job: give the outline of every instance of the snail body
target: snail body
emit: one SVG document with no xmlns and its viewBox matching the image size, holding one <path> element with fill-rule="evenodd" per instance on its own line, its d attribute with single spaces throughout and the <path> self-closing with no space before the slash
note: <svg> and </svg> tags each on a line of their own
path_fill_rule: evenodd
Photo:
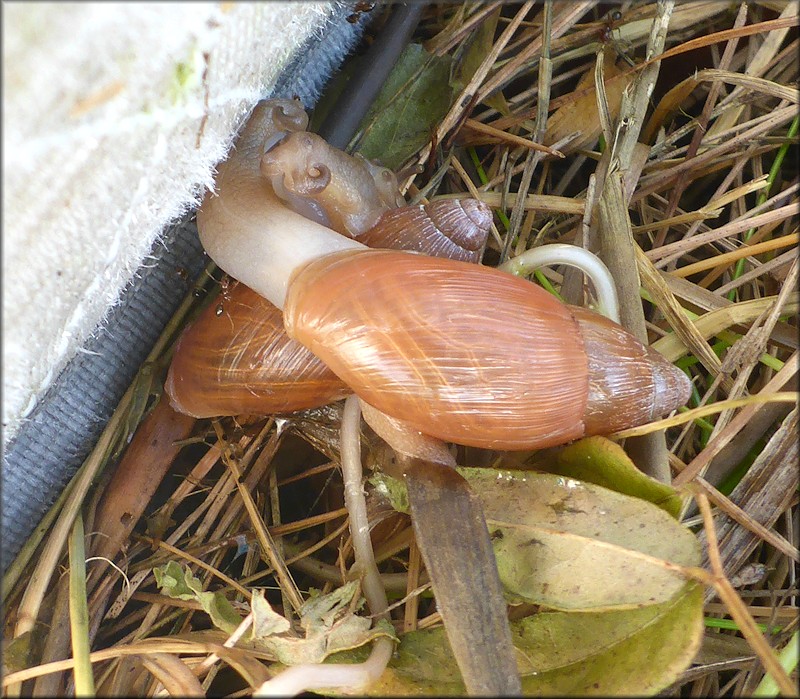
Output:
<svg viewBox="0 0 800 699">
<path fill-rule="evenodd" d="M 372 177 L 381 200 L 387 207 L 392 208 L 404 206 L 405 201 L 399 191 L 399 186 L 397 178 L 394 172 L 389 169 L 371 161 L 360 154 L 356 154 L 354 158 L 362 163 Z"/>
<path fill-rule="evenodd" d="M 265 414 L 286 413 L 325 405 L 352 393 L 345 384 L 312 352 L 286 334 L 280 309 L 240 282 L 229 289 L 220 314 L 214 305 L 208 307 L 182 335 L 176 345 L 165 385 L 172 407 L 180 412 L 199 418 L 239 414 Z M 442 200 L 426 207 L 410 206 L 386 210 L 377 224 L 359 239 L 373 247 L 414 250 L 425 254 L 477 262 L 485 244 L 491 222 L 491 211 L 480 201 L 468 200 Z"/>
<path fill-rule="evenodd" d="M 283 318 L 288 333 L 322 359 L 364 402 L 426 434 L 447 441 L 484 448 L 514 450 L 541 448 L 644 423 L 674 409 L 688 400 L 689 384 L 685 375 L 616 324 L 587 310 L 570 308 L 528 282 L 499 271 L 450 260 L 420 257 L 394 251 L 348 251 L 314 261 L 296 273 L 288 292 Z"/>
<path fill-rule="evenodd" d="M 294 102 L 271 100 L 259 103 L 237 140 L 229 158 L 218 166 L 215 191 L 207 193 L 197 215 L 198 232 L 205 250 L 220 268 L 271 301 L 274 305 L 281 306 L 292 270 L 322 255 L 345 249 L 362 249 L 362 245 L 286 207 L 260 172 L 259 164 L 266 148 L 290 134 L 290 128 L 305 126 L 305 113 Z M 301 110 L 303 117 L 294 116 L 293 107 Z"/>
<path fill-rule="evenodd" d="M 310 214 L 310 218 L 344 235 L 354 237 L 375 225 L 382 212 L 391 206 L 396 206 L 396 201 L 390 201 L 391 182 L 381 182 L 380 189 L 364 158 L 355 158 L 331 146 L 315 133 L 298 132 L 289 135 L 277 146 L 265 153 L 260 164 L 261 173 L 271 184 L 276 194 L 292 208 Z M 389 171 L 376 169 L 377 174 Z"/>
<path fill-rule="evenodd" d="M 257 104 L 239 136 L 236 143 L 236 157 L 225 161 L 220 168 L 220 172 L 234 169 L 239 177 L 249 173 L 250 178 L 258 178 L 258 164 L 265 151 L 269 150 L 292 133 L 305 131 L 308 124 L 308 116 L 299 101 L 284 99 L 269 99 Z M 219 188 L 221 176 L 217 177 L 217 187 Z"/>
</svg>

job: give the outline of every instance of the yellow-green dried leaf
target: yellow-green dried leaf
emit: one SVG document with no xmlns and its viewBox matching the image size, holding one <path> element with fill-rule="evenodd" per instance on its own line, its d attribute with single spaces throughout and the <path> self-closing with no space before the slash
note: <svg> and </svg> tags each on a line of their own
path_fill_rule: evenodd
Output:
<svg viewBox="0 0 800 699">
<path fill-rule="evenodd" d="M 154 575 L 162 593 L 172 598 L 197 601 L 210 617 L 213 624 L 218 628 L 228 633 L 234 632 L 242 621 L 242 617 L 238 614 L 225 596 L 220 592 L 210 592 L 202 590 L 202 582 L 192 574 L 188 566 L 182 568 L 176 561 L 170 561 L 164 566 L 154 568 Z"/>
<path fill-rule="evenodd" d="M 674 598 L 661 604 L 637 609 L 582 613 L 568 612 L 544 612 L 511 623 L 512 632 L 524 694 L 533 696 L 636 695 L 652 695 L 671 684 L 691 662 L 697 651 L 702 637 L 702 587 L 687 582 Z M 378 681 L 366 690 L 367 695 L 465 695 L 465 690 L 443 628 L 405 633 L 388 669 Z M 335 662 L 357 662 L 364 654 L 362 649 L 357 653 L 338 654 L 329 660 Z"/>
<path fill-rule="evenodd" d="M 386 620 L 381 620 L 373 626 L 370 618 L 354 615 L 353 610 L 363 605 L 363 600 L 354 601 L 359 589 L 358 582 L 352 581 L 324 596 L 316 590 L 311 590 L 311 596 L 299 610 L 301 625 L 305 632 L 305 637 L 300 637 L 290 632 L 290 623 L 282 624 L 274 618 L 282 618 L 273 611 L 263 596 L 254 594 L 254 622 L 263 633 L 258 632 L 254 624 L 253 639 L 260 649 L 271 652 L 282 665 L 291 665 L 320 663 L 332 653 L 357 648 L 381 636 L 395 637 L 394 630 Z"/>
<path fill-rule="evenodd" d="M 195 598 L 195 593 L 189 586 L 186 581 L 186 576 L 184 571 L 178 563 L 174 561 L 169 561 L 166 565 L 154 568 L 153 571 L 157 584 L 163 594 L 173 598 L 185 600 L 190 600 Z M 190 577 L 191 572 L 187 571 Z"/>
<path fill-rule="evenodd" d="M 684 578 L 672 564 L 691 567 L 700 563 L 700 548 L 695 536 L 662 509 L 643 499 L 628 496 L 600 486 L 560 475 L 493 469 L 459 468 L 459 472 L 468 480 L 481 501 L 493 540 L 501 581 L 510 599 L 528 601 L 557 609 L 592 610 L 657 604 L 673 597 L 684 583 Z M 408 511 L 404 483 L 376 472 L 370 480 L 399 511 Z"/>
<path fill-rule="evenodd" d="M 29 666 L 29 661 L 31 645 L 31 632 L 26 632 L 21 635 L 13 639 L 3 638 L 3 655 L 2 660 L 3 674 L 8 674 L 25 669 Z"/>
<path fill-rule="evenodd" d="M 291 624 L 286 618 L 274 611 L 269 603 L 265 598 L 263 590 L 257 589 L 253 591 L 251 603 L 251 611 L 253 615 L 253 622 L 251 632 L 251 638 L 258 638 L 289 631 Z"/>
<path fill-rule="evenodd" d="M 597 102 L 594 69 L 590 68 L 577 84 L 574 97 L 566 101 L 548 118 L 545 135 L 543 140 L 546 145 L 550 145 L 565 138 L 575 132 L 580 132 L 580 136 L 568 145 L 566 152 L 581 148 L 589 148 L 596 143 L 602 131 Z M 608 52 L 604 57 L 604 83 L 610 117 L 615 122 L 619 114 L 624 90 L 632 80 L 632 76 L 614 64 L 613 52 Z"/>
<path fill-rule="evenodd" d="M 494 38 L 501 8 L 499 7 L 483 20 L 469 41 L 463 57 L 454 70 L 451 86 L 459 92 L 466 86 L 491 52 L 494 45 Z M 510 111 L 502 92 L 498 91 L 483 100 L 483 103 L 495 109 L 501 114 L 505 116 L 509 115 Z"/>
<path fill-rule="evenodd" d="M 681 498 L 673 487 L 650 478 L 638 469 L 619 445 L 603 437 L 596 436 L 583 439 L 564 447 L 542 451 L 537 454 L 534 466 L 538 469 L 596 484 L 621 493 L 646 500 L 663 509 L 677 519 L 681 508 Z"/>
<path fill-rule="evenodd" d="M 367 480 L 389 503 L 397 512 L 410 513 L 410 505 L 408 499 L 408 493 L 404 482 L 398 479 L 392 477 L 379 470 L 375 470 Z"/>
<path fill-rule="evenodd" d="M 539 473 L 465 468 L 460 470 L 480 498 L 492 538 L 500 577 L 506 591 L 511 597 L 557 609 L 594 610 L 657 604 L 668 600 L 681 589 L 686 579 L 673 566 L 694 566 L 700 563 L 700 548 L 695 536 L 661 509 L 648 502 L 567 477 Z"/>
<path fill-rule="evenodd" d="M 678 596 L 663 604 L 641 609 L 590 615 L 557 613 L 541 615 L 557 617 L 544 620 L 550 628 L 538 631 L 540 642 L 550 639 L 560 626 L 567 626 L 572 632 L 564 635 L 564 640 L 574 644 L 578 642 L 587 654 L 584 659 L 548 671 L 523 676 L 523 693 L 535 695 L 605 696 L 614 695 L 653 695 L 673 683 L 690 664 L 699 647 L 703 632 L 702 613 L 702 588 L 694 583 L 686 583 Z M 595 620 L 602 628 L 594 629 L 595 651 L 585 639 L 587 631 Z M 532 627 L 537 617 L 531 617 Z M 606 640 L 611 634 L 615 641 Z"/>
<path fill-rule="evenodd" d="M 299 611 L 301 624 L 307 633 L 330 630 L 339 619 L 351 613 L 353 609 L 357 609 L 363 606 L 363 598 L 357 604 L 353 605 L 354 600 L 359 590 L 359 584 L 355 581 L 351 581 L 327 594 L 321 594 L 319 590 L 312 588 L 309 597 Z"/>
</svg>

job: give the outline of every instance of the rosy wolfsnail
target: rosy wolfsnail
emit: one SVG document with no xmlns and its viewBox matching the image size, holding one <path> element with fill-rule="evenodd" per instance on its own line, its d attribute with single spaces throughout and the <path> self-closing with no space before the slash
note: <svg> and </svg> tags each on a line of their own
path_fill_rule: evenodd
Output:
<svg viewBox="0 0 800 699">
<path fill-rule="evenodd" d="M 350 232 L 367 246 L 414 250 L 431 255 L 478 262 L 492 221 L 489 207 L 475 200 L 440 200 L 424 206 L 395 206 L 402 202 L 393 173 L 361 157 L 353 157 L 330 147 L 316 135 L 303 132 L 307 119 L 298 102 L 271 100 L 259 105 L 236 143 L 235 158 L 221 165 L 216 181 L 219 196 L 211 198 L 198 215 L 201 231 L 218 203 L 229 227 L 247 229 L 254 237 L 272 216 L 293 212 L 302 215 L 289 220 L 295 225 L 308 225 L 305 213 L 316 219 L 342 221 L 345 211 L 370 211 L 370 216 L 350 220 Z M 228 291 L 219 315 L 208 308 L 179 339 L 165 384 L 173 408 L 196 418 L 245 413 L 264 414 L 287 412 L 323 405 L 345 396 L 350 391 L 319 359 L 284 333 L 281 311 L 243 284 L 238 284 Z M 277 201 L 274 190 L 257 170 L 281 163 L 288 169 L 300 143 L 293 136 L 307 136 L 314 145 L 313 154 L 301 150 L 302 163 L 291 165 L 299 172 L 291 182 L 300 182 L 310 170 L 326 173 L 324 187 L 295 187 L 290 196 L 283 184 L 285 170 L 275 169 L 273 179 L 283 194 L 282 200 L 292 211 Z M 378 213 L 378 224 L 369 229 L 366 225 Z"/>
<path fill-rule="evenodd" d="M 368 246 L 419 251 L 429 255 L 478 262 L 491 222 L 491 211 L 482 202 L 472 199 L 440 200 L 414 207 L 406 206 L 399 192 L 396 178 L 392 172 L 360 156 L 351 156 L 329 145 L 315 133 L 296 132 L 289 135 L 279 144 L 265 153 L 260 162 L 261 173 L 269 180 L 275 193 L 290 209 Z"/>
<path fill-rule="evenodd" d="M 430 256 L 476 263 L 480 260 L 491 224 L 491 211 L 484 203 L 473 199 L 457 199 L 453 200 L 436 200 L 424 205 L 388 209 L 382 214 L 376 225 L 356 237 L 358 241 L 372 248 L 387 248 L 420 252 Z"/>
<path fill-rule="evenodd" d="M 287 136 L 279 145 L 265 153 L 260 164 L 261 172 L 271 184 L 276 194 L 291 208 L 345 235 L 353 237 L 374 225 L 385 209 L 403 204 L 396 199 L 399 195 L 396 180 L 389 170 L 375 166 L 364 159 L 351 156 L 331 146 L 315 133 L 296 132 Z"/>
<path fill-rule="evenodd" d="M 219 314 L 216 307 L 209 306 L 183 334 L 176 345 L 165 385 L 173 409 L 198 418 L 248 413 L 253 414 L 285 413 L 324 405 L 344 397 L 351 391 L 324 363 L 299 343 L 289 338 L 284 329 L 282 311 L 243 284 L 235 284 L 227 291 Z M 425 206 L 409 206 L 385 210 L 376 226 L 358 237 L 371 247 L 415 250 L 430 255 L 477 262 L 487 237 L 492 216 L 487 206 L 474 200 L 441 200 Z"/>
<path fill-rule="evenodd" d="M 312 350 L 368 404 L 428 435 L 471 446 L 509 450 L 548 447 L 591 434 L 606 434 L 628 425 L 641 424 L 672 410 L 688 398 L 688 382 L 683 374 L 616 324 L 588 310 L 569 307 L 525 281 L 496 270 L 443 259 L 423 258 L 390 251 L 349 251 L 313 261 L 296 272 L 286 300 L 284 319 L 288 334 Z"/>
</svg>

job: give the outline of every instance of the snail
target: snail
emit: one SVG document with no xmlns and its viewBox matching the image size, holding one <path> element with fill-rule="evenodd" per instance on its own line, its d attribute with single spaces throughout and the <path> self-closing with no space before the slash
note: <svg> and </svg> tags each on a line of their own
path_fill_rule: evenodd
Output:
<svg viewBox="0 0 800 699">
<path fill-rule="evenodd" d="M 478 262 L 491 226 L 491 210 L 478 200 L 439 200 L 423 206 L 397 206 L 402 200 L 393 173 L 361 157 L 352 157 L 329 146 L 316 135 L 302 132 L 307 120 L 299 104 L 285 100 L 272 100 L 259 104 L 236 145 L 238 167 L 231 168 L 230 161 L 221 165 L 216 186 L 229 202 L 224 215 L 234 215 L 237 223 L 257 228 L 261 221 L 237 205 L 238 198 L 259 197 L 259 210 L 265 217 L 287 210 L 275 202 L 275 193 L 253 166 L 261 156 L 261 168 L 272 154 L 279 153 L 272 162 L 279 163 L 295 149 L 293 136 L 308 135 L 323 143 L 317 147 L 318 168 L 329 173 L 325 207 L 339 221 L 338 213 L 348 206 L 381 207 L 377 225 L 366 228 L 367 217 L 350 229 L 367 246 L 414 250 L 430 255 Z M 228 291 L 221 316 L 209 307 L 181 337 L 176 346 L 165 385 L 173 409 L 197 418 L 248 413 L 257 414 L 285 413 L 320 406 L 342 398 L 351 391 L 309 350 L 286 336 L 280 310 L 241 282 Z M 290 196 L 289 201 L 305 223 L 311 201 Z M 350 197 L 342 201 L 334 192 L 348 191 L 346 178 L 367 184 L 358 189 L 350 188 Z M 206 219 L 206 207 L 198 215 L 201 227 Z"/>
<path fill-rule="evenodd" d="M 266 152 L 260 163 L 261 172 L 271 184 L 276 194 L 292 208 L 340 233 L 353 237 L 374 225 L 384 210 L 398 205 L 399 194 L 396 180 L 390 170 L 373 165 L 363 158 L 351 156 L 331 146 L 318 135 L 307 132 L 297 132 L 289 135 L 276 147 Z"/>
<path fill-rule="evenodd" d="M 439 199 L 424 205 L 408 206 L 386 210 L 375 225 L 363 233 L 356 236 L 356 240 L 370 247 L 416 251 L 431 256 L 476 263 L 480 261 L 492 221 L 490 208 L 476 199 Z"/>
<path fill-rule="evenodd" d="M 289 209 L 369 246 L 421 251 L 429 255 L 478 262 L 491 224 L 491 210 L 476 199 L 439 200 L 423 205 L 408 207 L 400 194 L 396 177 L 391 171 L 359 155 L 351 156 L 331 146 L 315 133 L 297 132 L 289 135 L 278 145 L 264 153 L 260 165 L 261 172 L 270 182 L 275 193 Z"/>
<path fill-rule="evenodd" d="M 324 363 L 299 343 L 289 338 L 284 329 L 282 311 L 245 285 L 240 283 L 228 288 L 221 315 L 210 305 L 178 339 L 164 387 L 175 410 L 198 418 L 239 414 L 265 414 L 284 413 L 326 405 L 352 392 Z M 359 240 L 372 247 L 411 249 L 430 255 L 477 262 L 486 240 L 491 222 L 491 211 L 476 199 L 436 201 L 425 206 L 410 206 L 385 210 L 376 226 L 359 236 Z"/>
<path fill-rule="evenodd" d="M 591 311 L 563 304 L 537 286 L 501 271 L 445 259 L 414 256 L 400 251 L 347 251 L 317 259 L 296 272 L 286 299 L 283 318 L 288 333 L 322 359 L 364 402 L 426 434 L 447 441 L 483 448 L 519 450 L 552 446 L 593 434 L 604 434 L 650 421 L 688 400 L 689 388 L 686 376 L 615 323 Z"/>
<path fill-rule="evenodd" d="M 268 157 L 252 142 L 264 136 L 257 117 L 249 121 L 232 156 L 219 169 L 216 195 L 207 196 L 198 214 L 198 228 L 203 246 L 220 267 L 277 306 L 285 309 L 284 324 L 289 335 L 320 357 L 365 403 L 432 436 L 464 445 L 505 449 L 538 448 L 641 424 L 677 408 L 688 399 L 690 385 L 684 374 L 615 323 L 589 311 L 567 307 L 537 287 L 503 271 L 446 259 L 425 257 L 406 252 L 373 250 L 287 208 L 262 174 Z M 289 134 L 277 149 L 306 132 Z"/>
<path fill-rule="evenodd" d="M 289 135 L 278 145 L 265 153 L 260 162 L 261 172 L 271 184 L 275 193 L 291 210 L 369 246 L 420 251 L 430 255 L 476 262 L 480 259 L 491 222 L 491 210 L 476 199 L 440 200 L 414 207 L 407 206 L 399 193 L 397 179 L 391 171 L 358 155 L 351 156 L 331 146 L 315 133 L 297 132 Z"/>
</svg>

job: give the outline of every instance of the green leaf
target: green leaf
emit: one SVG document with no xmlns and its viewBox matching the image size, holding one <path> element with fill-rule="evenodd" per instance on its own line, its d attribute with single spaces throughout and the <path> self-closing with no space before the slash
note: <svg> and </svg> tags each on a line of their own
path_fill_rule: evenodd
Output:
<svg viewBox="0 0 800 699">
<path fill-rule="evenodd" d="M 511 597 L 557 609 L 594 610 L 657 604 L 669 599 L 683 586 L 685 579 L 674 566 L 694 566 L 700 563 L 700 547 L 694 535 L 665 512 L 648 502 L 567 477 L 529 472 L 479 469 L 459 469 L 481 500 L 493 542 L 501 581 Z"/>
<path fill-rule="evenodd" d="M 597 610 L 658 604 L 672 597 L 686 580 L 674 566 L 694 566 L 700 563 L 700 548 L 695 536 L 663 510 L 649 502 L 569 477 L 525 471 L 464 468 L 458 470 L 468 480 L 481 501 L 493 541 L 500 579 L 510 600 L 530 602 L 561 610 Z M 407 497 L 403 483 L 376 472 L 370 480 L 399 511 L 407 511 Z"/>
<path fill-rule="evenodd" d="M 176 561 L 169 561 L 166 565 L 159 567 L 154 567 L 153 572 L 157 583 L 162 593 L 172 598 L 186 600 L 190 600 L 195 599 L 195 593 L 189 586 L 186 581 L 186 576 L 193 577 L 187 568 L 186 573 Z"/>
<path fill-rule="evenodd" d="M 492 49 L 495 42 L 494 38 L 501 8 L 499 7 L 481 23 L 467 43 L 467 48 L 453 73 L 451 84 L 455 90 L 459 92 L 467 85 Z M 484 99 L 483 103 L 495 109 L 505 117 L 511 113 L 503 94 L 499 91 Z"/>
<path fill-rule="evenodd" d="M 392 477 L 379 470 L 375 470 L 367 480 L 389 503 L 394 510 L 408 514 L 410 513 L 410 506 L 407 489 L 404 482 L 398 479 Z"/>
<path fill-rule="evenodd" d="M 661 604 L 638 609 L 583 613 L 561 612 L 543 612 L 511 623 L 524 694 L 537 696 L 634 695 L 652 695 L 671 684 L 690 663 L 697 651 L 702 637 L 702 588 L 694 583 L 686 583 L 675 597 Z M 387 670 L 377 683 L 365 690 L 368 695 L 465 695 L 465 690 L 443 628 L 405 634 Z M 356 662 L 356 654 L 344 653 L 330 659 L 336 662 Z"/>
<path fill-rule="evenodd" d="M 32 633 L 28 631 L 17 637 L 10 639 L 7 637 L 3 637 L 3 652 L 2 664 L 3 675 L 7 674 L 25 669 L 30 666 L 31 646 Z"/>
<path fill-rule="evenodd" d="M 370 111 L 361 126 L 362 136 L 356 148 L 365 157 L 378 160 L 386 167 L 396 170 L 428 141 L 434 128 L 449 110 L 453 97 L 449 82 L 451 59 L 447 56 L 440 57 L 431 55 L 420 44 L 410 44 L 403 52 Z"/>
<path fill-rule="evenodd" d="M 273 610 L 271 606 L 265 597 L 263 590 L 255 589 L 252 594 L 251 609 L 253 616 L 253 623 L 251 631 L 251 638 L 265 637 L 275 634 L 284 633 L 290 630 L 291 626 L 290 622 L 285 618 Z"/>
<path fill-rule="evenodd" d="M 639 470 L 619 445 L 603 437 L 596 436 L 582 439 L 567 446 L 545 450 L 537 453 L 534 463 L 535 468 L 593 483 L 618 492 L 648 501 L 663 509 L 677 519 L 681 509 L 681 497 L 674 488 L 649 477 Z"/>
<path fill-rule="evenodd" d="M 202 607 L 209 615 L 213 624 L 218 628 L 228 633 L 233 633 L 242 622 L 242 617 L 237 613 L 228 599 L 220 592 L 203 592 L 198 594 L 198 600 Z"/>
<path fill-rule="evenodd" d="M 227 598 L 220 592 L 208 592 L 202 590 L 202 581 L 193 575 L 187 565 L 184 569 L 175 561 L 169 561 L 165 566 L 153 568 L 155 578 L 163 594 L 173 598 L 185 600 L 193 600 L 199 603 L 205 612 L 209 615 L 214 626 L 230 634 L 241 624 L 242 618 L 235 610 Z"/>
</svg>

